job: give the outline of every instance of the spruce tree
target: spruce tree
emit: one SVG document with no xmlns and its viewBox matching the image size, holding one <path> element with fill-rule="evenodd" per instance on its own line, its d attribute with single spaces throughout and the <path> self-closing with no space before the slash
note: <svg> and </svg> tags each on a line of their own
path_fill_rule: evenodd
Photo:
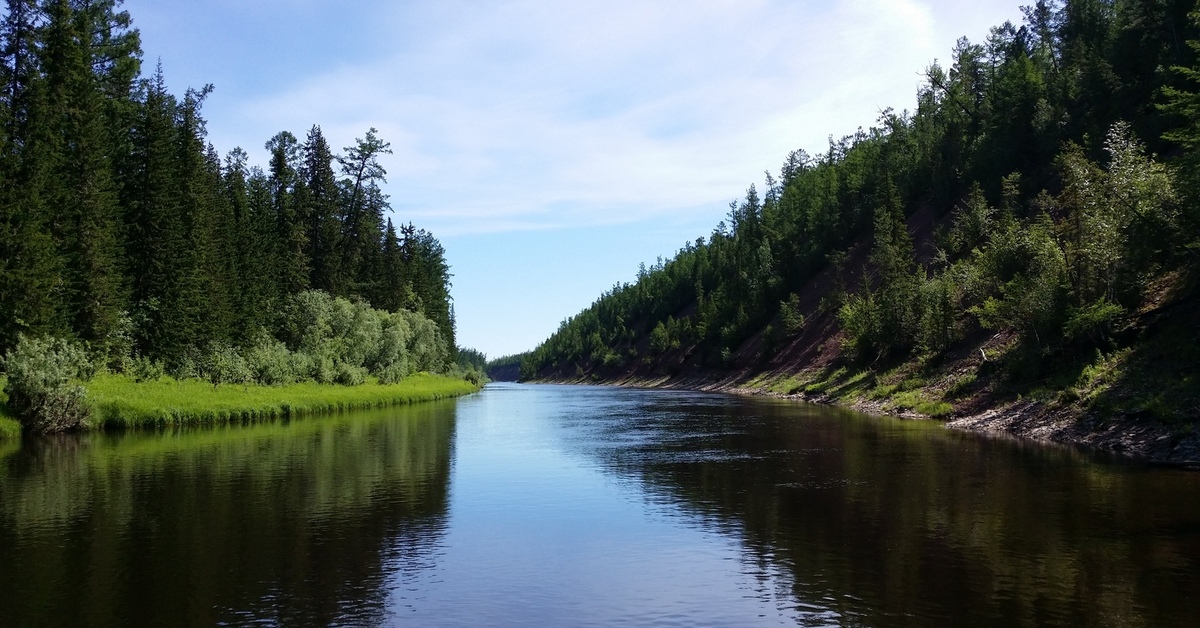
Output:
<svg viewBox="0 0 1200 628">
<path fill-rule="evenodd" d="M 310 286 L 340 296 L 345 295 L 346 279 L 343 273 L 339 251 L 341 236 L 339 203 L 340 189 L 332 167 L 334 157 L 319 126 L 313 126 L 303 147 L 304 162 L 302 176 L 305 183 L 305 192 L 302 209 L 306 217 L 308 247 L 311 265 L 310 274 Z"/>
<path fill-rule="evenodd" d="M 403 309 L 412 309 L 413 299 L 411 284 L 407 277 L 407 268 L 404 249 L 390 217 L 387 221 L 380 255 L 378 281 L 375 294 L 372 298 L 372 302 L 375 307 L 394 312 Z"/>
<path fill-rule="evenodd" d="M 105 113 L 105 102 L 116 95 L 104 93 L 100 86 L 107 60 L 102 56 L 109 50 L 93 46 L 93 33 L 108 29 L 108 15 L 102 11 L 75 11 L 68 0 L 55 0 L 49 7 L 44 50 L 47 87 L 46 109 L 53 131 L 51 178 L 46 198 L 57 210 L 56 233 L 66 269 L 67 297 L 63 304 L 66 325 L 84 339 L 99 344 L 103 353 L 108 353 L 107 342 L 117 329 L 125 303 L 119 263 L 120 253 L 118 233 L 120 214 L 113 170 L 111 136 Z"/>
<path fill-rule="evenodd" d="M 44 14 L 33 0 L 7 0 L 7 11 L 0 34 L 0 81 L 4 86 L 0 98 L 0 179 L 5 183 L 0 188 L 0 320 L 7 322 L 0 327 L 0 353 L 14 347 L 18 333 L 60 333 L 57 303 L 61 300 L 63 288 L 62 267 L 50 229 L 51 216 L 42 191 L 49 177 L 47 169 L 48 130 L 42 115 L 45 87 L 40 68 L 38 34 Z"/>
<path fill-rule="evenodd" d="M 153 76 L 140 85 L 139 110 L 133 130 L 133 171 L 127 191 L 127 208 L 128 250 L 137 254 L 128 256 L 136 337 L 136 348 L 139 353 L 158 358 L 176 358 L 181 357 L 194 326 L 182 305 L 182 277 L 185 271 L 189 245 L 185 226 L 179 205 L 176 163 L 176 99 L 167 92 L 160 64 Z"/>
<path fill-rule="evenodd" d="M 278 254 L 276 282 L 284 294 L 294 294 L 309 288 L 311 269 L 307 224 L 304 213 L 303 200 L 307 195 L 304 185 L 299 176 L 300 158 L 300 147 L 297 138 L 289 132 L 279 132 L 264 146 L 271 154 L 268 180 L 274 217 Z"/>
</svg>

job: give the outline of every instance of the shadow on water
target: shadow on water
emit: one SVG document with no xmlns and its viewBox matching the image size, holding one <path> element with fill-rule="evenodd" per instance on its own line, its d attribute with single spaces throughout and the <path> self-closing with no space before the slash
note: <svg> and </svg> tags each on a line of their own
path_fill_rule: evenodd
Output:
<svg viewBox="0 0 1200 628">
<path fill-rule="evenodd" d="M 643 490 L 684 511 L 699 526 L 739 536 L 751 563 L 784 579 L 799 611 L 824 609 L 822 623 L 880 626 L 1194 626 L 1200 594 L 1200 473 L 1099 462 L 1080 451 L 950 431 L 937 424 L 870 417 L 832 408 L 785 402 L 704 395 L 639 391 L 595 394 L 589 412 L 569 413 L 571 446 L 598 459 L 610 471 L 640 483 Z M 606 418 L 594 422 L 582 417 L 590 414 Z"/>
<path fill-rule="evenodd" d="M 455 422 L 455 401 L 267 425 L 188 430 L 156 434 L 91 435 L 28 440 L 0 460 L 0 625 L 197 625 L 265 623 L 289 625 L 376 624 L 387 619 L 385 580 L 399 570 L 419 568 L 445 535 Z"/>
</svg>

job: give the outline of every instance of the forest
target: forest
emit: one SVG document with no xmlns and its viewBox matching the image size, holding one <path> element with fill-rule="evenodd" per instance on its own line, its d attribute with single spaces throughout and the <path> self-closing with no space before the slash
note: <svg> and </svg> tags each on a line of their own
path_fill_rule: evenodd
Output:
<svg viewBox="0 0 1200 628">
<path fill-rule="evenodd" d="M 161 64 L 144 74 L 139 34 L 119 0 L 7 0 L 0 36 L 0 353 L 7 356 L 7 373 L 26 372 L 34 360 L 81 358 L 87 366 L 67 370 L 157 373 L 273 383 L 281 379 L 359 382 L 367 369 L 385 379 L 397 379 L 396 369 L 448 370 L 457 361 L 449 269 L 442 246 L 432 234 L 411 224 L 393 224 L 381 158 L 392 149 L 372 128 L 338 154 L 316 124 L 299 136 L 283 130 L 264 143 L 271 157 L 265 168 L 249 164 L 246 151 L 235 147 L 223 155 L 209 142 L 202 107 L 214 88 L 210 84 L 175 94 L 168 92 Z"/>
<path fill-rule="evenodd" d="M 1055 386 L 1056 376 L 1123 360 L 1160 330 L 1153 324 L 1167 308 L 1191 318 L 1173 321 L 1176 339 L 1194 339 L 1196 276 L 1200 257 L 1200 6 L 1193 0 L 1044 0 L 1023 9 L 1024 21 L 994 27 L 982 43 L 960 38 L 947 63 L 927 66 L 913 111 L 882 110 L 876 125 L 830 143 L 824 154 L 790 153 L 779 171 L 729 205 L 728 217 L 709 235 L 687 243 L 671 258 L 640 269 L 634 282 L 617 284 L 522 359 L 525 379 L 601 380 L 706 375 L 811 367 L 877 374 L 909 362 L 925 372 L 996 337 L 981 357 L 998 381 Z M 1176 352 L 1155 412 L 1195 412 L 1196 350 L 1192 341 L 1174 344 Z"/>
</svg>

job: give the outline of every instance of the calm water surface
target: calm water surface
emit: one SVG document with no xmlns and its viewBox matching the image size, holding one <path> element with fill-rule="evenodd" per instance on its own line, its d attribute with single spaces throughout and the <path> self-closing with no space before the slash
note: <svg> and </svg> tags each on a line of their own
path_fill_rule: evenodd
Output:
<svg viewBox="0 0 1200 628">
<path fill-rule="evenodd" d="M 412 625 L 659 626 L 1200 626 L 1200 473 L 1106 463 L 1076 452 L 948 431 L 935 424 L 872 418 L 823 407 L 695 393 L 493 384 L 477 395 L 451 402 L 279 424 L 153 434 L 95 435 L 0 444 L 0 626 Z"/>
</svg>

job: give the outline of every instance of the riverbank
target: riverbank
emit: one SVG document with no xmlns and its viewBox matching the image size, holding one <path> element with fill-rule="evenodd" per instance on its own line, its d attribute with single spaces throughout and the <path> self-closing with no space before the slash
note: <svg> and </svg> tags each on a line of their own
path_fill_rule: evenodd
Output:
<svg viewBox="0 0 1200 628">
<path fill-rule="evenodd" d="M 1064 396 L 1044 394 L 1034 399 L 1017 396 L 1005 400 L 1002 394 L 982 388 L 974 390 L 961 376 L 948 386 L 943 379 L 923 380 L 902 369 L 882 374 L 865 371 L 853 373 L 840 369 L 833 371 L 711 373 L 678 377 L 628 377 L 610 380 L 555 378 L 538 379 L 542 383 L 587 384 L 699 391 L 787 399 L 842 407 L 863 413 L 912 420 L 939 420 L 948 428 L 1073 446 L 1156 464 L 1200 467 L 1200 425 L 1196 422 L 1169 423 L 1132 413 L 1103 413 L 1081 405 L 1077 390 Z"/>
<path fill-rule="evenodd" d="M 466 395 L 480 390 L 478 386 L 462 379 L 419 372 L 396 384 L 382 385 L 372 381 L 358 386 L 329 385 L 306 382 L 283 386 L 227 385 L 216 387 L 199 380 L 178 381 L 167 378 L 151 382 L 136 382 L 129 377 L 117 375 L 100 375 L 85 384 L 93 411 L 92 429 L 152 428 L 183 425 L 215 425 L 228 423 L 266 421 L 274 419 L 416 403 Z M 15 418 L 0 414 L 0 438 L 20 436 L 21 429 Z"/>
<path fill-rule="evenodd" d="M 0 441 L 19 438 L 22 431 L 21 425 L 16 418 L 8 413 L 7 406 L 7 395 L 4 391 L 5 378 L 0 377 Z"/>
</svg>

